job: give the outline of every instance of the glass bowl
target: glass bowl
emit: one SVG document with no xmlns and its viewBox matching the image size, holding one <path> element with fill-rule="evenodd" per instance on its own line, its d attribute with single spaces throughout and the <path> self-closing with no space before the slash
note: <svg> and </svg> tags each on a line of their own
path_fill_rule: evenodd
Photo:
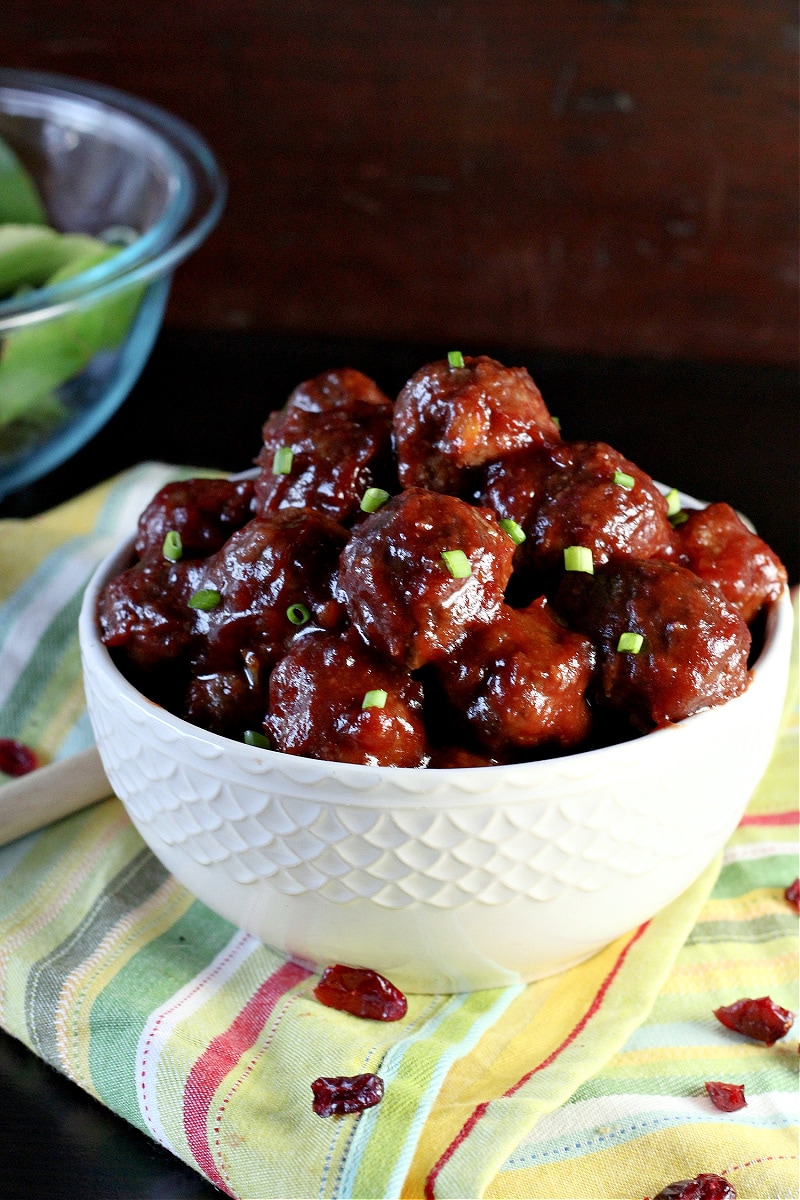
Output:
<svg viewBox="0 0 800 1200">
<path fill-rule="evenodd" d="M 65 331 L 79 336 L 84 322 L 112 306 L 123 315 L 120 337 L 106 339 L 106 344 L 55 388 L 47 419 L 34 421 L 26 415 L 16 416 L 8 396 L 6 418 L 0 377 L 0 498 L 50 471 L 88 441 L 119 407 L 140 374 L 160 328 L 173 269 L 201 243 L 219 219 L 226 197 L 225 179 L 209 147 L 191 127 L 157 107 L 112 88 L 40 72 L 0 69 L 0 132 L 34 180 L 45 207 L 49 224 L 61 232 L 81 233 L 123 243 L 118 255 L 55 285 L 28 290 L 0 302 L 0 358 L 13 342 L 45 355 L 52 335 L 61 343 Z"/>
</svg>

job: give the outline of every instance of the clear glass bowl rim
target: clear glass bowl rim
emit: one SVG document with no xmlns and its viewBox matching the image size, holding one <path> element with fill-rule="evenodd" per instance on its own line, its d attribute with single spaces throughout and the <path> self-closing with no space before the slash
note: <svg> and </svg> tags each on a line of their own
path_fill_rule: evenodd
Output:
<svg viewBox="0 0 800 1200">
<path fill-rule="evenodd" d="M 177 187 L 163 214 L 150 230 L 121 251 L 114 258 L 56 286 L 36 290 L 0 303 L 0 334 L 51 319 L 93 303 L 121 289 L 152 280 L 171 271 L 203 241 L 220 217 L 227 195 L 227 181 L 211 149 L 197 131 L 181 119 L 148 102 L 111 87 L 51 73 L 0 67 L 0 89 L 7 88 L 39 95 L 52 95 L 109 106 L 140 125 L 152 141 L 156 139 L 161 157 L 173 163 Z M 176 230 L 176 212 L 186 214 Z"/>
</svg>

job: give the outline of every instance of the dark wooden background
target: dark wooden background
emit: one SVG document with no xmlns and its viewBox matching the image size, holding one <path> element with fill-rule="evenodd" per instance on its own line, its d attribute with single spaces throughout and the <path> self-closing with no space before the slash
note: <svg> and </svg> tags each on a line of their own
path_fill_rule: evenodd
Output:
<svg viewBox="0 0 800 1200">
<path fill-rule="evenodd" d="M 607 354 L 791 363 L 797 350 L 797 9 L 793 0 L 220 0 L 151 0 L 143 4 L 104 0 L 4 0 L 0 55 L 8 64 L 60 71 L 122 87 L 163 105 L 191 121 L 209 138 L 230 175 L 231 197 L 222 225 L 204 249 L 178 272 L 169 317 L 172 326 L 495 346 Z"/>
</svg>

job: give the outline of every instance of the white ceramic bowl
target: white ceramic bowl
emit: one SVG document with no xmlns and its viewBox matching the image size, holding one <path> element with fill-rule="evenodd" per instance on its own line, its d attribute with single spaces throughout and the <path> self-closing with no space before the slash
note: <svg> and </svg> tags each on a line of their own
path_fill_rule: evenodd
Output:
<svg viewBox="0 0 800 1200">
<path fill-rule="evenodd" d="M 733 831 L 771 755 L 780 719 L 790 656 L 792 611 L 788 593 L 769 612 L 765 645 L 743 696 L 641 739 L 585 753 L 519 765 L 447 770 L 372 767 L 313 760 L 250 747 L 194 727 L 151 702 L 126 681 L 99 640 L 95 616 L 98 593 L 108 580 L 131 561 L 130 543 L 101 563 L 86 593 L 79 623 L 87 700 L 98 746 L 109 779 L 145 841 L 171 872 L 210 907 L 276 948 L 316 965 L 338 962 L 374 967 L 407 991 L 435 992 L 469 990 L 540 978 L 586 958 L 669 903 L 696 879 Z"/>
</svg>

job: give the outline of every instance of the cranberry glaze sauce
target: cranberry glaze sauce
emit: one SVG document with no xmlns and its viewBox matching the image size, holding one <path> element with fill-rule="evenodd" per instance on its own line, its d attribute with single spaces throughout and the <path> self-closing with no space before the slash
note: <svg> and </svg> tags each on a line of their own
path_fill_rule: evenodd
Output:
<svg viewBox="0 0 800 1200">
<path fill-rule="evenodd" d="M 265 425 L 254 481 L 191 480 L 163 487 L 139 519 L 135 563 L 107 585 L 99 601 L 100 636 L 125 674 L 146 695 L 199 727 L 288 753 L 373 766 L 458 767 L 521 761 L 588 748 L 646 733 L 738 696 L 747 687 L 751 624 L 785 586 L 786 572 L 774 553 L 723 503 L 684 514 L 674 492 L 665 497 L 643 471 L 605 443 L 565 442 L 527 370 L 455 353 L 416 372 L 393 403 L 368 379 L 353 369 L 333 370 L 299 386 Z"/>
</svg>

